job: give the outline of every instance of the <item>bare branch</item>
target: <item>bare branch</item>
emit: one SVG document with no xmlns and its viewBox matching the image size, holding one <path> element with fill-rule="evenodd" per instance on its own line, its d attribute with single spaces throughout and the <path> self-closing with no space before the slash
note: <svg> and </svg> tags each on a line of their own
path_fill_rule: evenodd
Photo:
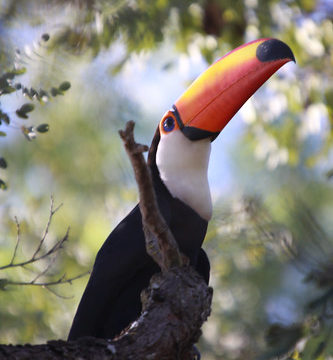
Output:
<svg viewBox="0 0 333 360">
<path fill-rule="evenodd" d="M 57 258 L 57 254 L 56 256 L 54 256 L 43 271 L 38 273 L 32 281 L 31 279 L 31 282 L 32 284 L 37 282 L 38 279 L 46 275 L 54 263 Z"/>
<path fill-rule="evenodd" d="M 54 210 L 54 199 L 52 195 L 51 197 L 50 214 L 42 237 L 36 250 L 32 257 L 32 259 L 36 258 L 37 254 L 39 253 L 48 234 L 48 233 L 51 223 L 53 216 L 60 208 L 63 205 L 61 204 L 57 207 Z"/>
<path fill-rule="evenodd" d="M 48 257 L 52 254 L 61 249 L 62 249 L 64 242 L 68 239 L 69 233 L 69 228 L 68 228 L 64 237 L 60 240 L 50 249 L 45 253 L 38 256 L 35 256 L 36 252 L 35 253 L 30 259 L 16 263 L 10 263 L 6 265 L 0 266 L 0 270 L 17 267 L 23 267 L 27 265 L 35 263 Z"/>
<path fill-rule="evenodd" d="M 17 231 L 17 236 L 16 243 L 10 264 L 13 264 L 15 260 L 17 252 L 18 247 L 20 242 L 20 225 L 16 216 L 15 215 L 15 220 Z"/>
<path fill-rule="evenodd" d="M 164 272 L 172 267 L 183 265 L 183 260 L 176 241 L 166 223 L 159 210 L 152 182 L 150 170 L 147 165 L 142 153 L 148 150 L 147 146 L 135 142 L 133 132 L 135 123 L 132 121 L 127 122 L 125 130 L 120 130 L 119 133 L 124 143 L 125 148 L 132 164 L 139 189 L 140 202 L 139 203 L 142 216 L 144 230 L 147 238 L 146 244 L 147 252 L 158 264 Z"/>
<path fill-rule="evenodd" d="M 36 248 L 32 256 L 25 260 L 16 262 L 18 249 L 21 242 L 21 235 L 20 224 L 17 218 L 15 217 L 17 239 L 11 260 L 7 265 L 0 266 L 0 270 L 4 270 L 20 268 L 31 272 L 33 275 L 32 279 L 28 281 L 16 281 L 9 278 L 3 278 L 0 284 L 0 289 L 3 290 L 9 285 L 24 286 L 39 286 L 43 287 L 54 294 L 59 297 L 66 298 L 60 295 L 52 289 L 50 287 L 63 284 L 70 284 L 75 280 L 87 275 L 89 272 L 82 273 L 74 277 L 67 278 L 65 273 L 55 280 L 50 280 L 40 281 L 41 278 L 50 277 L 49 273 L 57 258 L 58 258 L 59 250 L 63 249 L 64 243 L 68 240 L 69 234 L 69 228 L 67 228 L 65 235 L 52 246 L 48 249 L 42 250 L 48 235 L 53 217 L 63 204 L 56 207 L 54 205 L 54 200 L 52 196 L 48 220 L 42 235 Z M 36 272 L 33 267 L 31 268 L 27 265 L 32 265 L 45 260 L 49 261 L 45 266 L 44 270 Z"/>
<path fill-rule="evenodd" d="M 72 284 L 73 281 L 83 277 L 91 273 L 90 272 L 90 271 L 86 272 L 70 278 L 66 278 L 66 274 L 63 274 L 62 276 L 55 280 L 51 281 L 40 282 L 36 282 L 34 278 L 32 281 L 25 282 L 23 281 L 15 281 L 7 280 L 6 286 L 7 285 L 18 285 L 25 286 L 27 285 L 46 287 L 63 284 Z"/>
<path fill-rule="evenodd" d="M 74 298 L 74 296 L 65 296 L 60 294 L 51 287 L 47 286 L 44 286 L 44 288 L 57 297 L 65 300 L 69 300 Z"/>
</svg>

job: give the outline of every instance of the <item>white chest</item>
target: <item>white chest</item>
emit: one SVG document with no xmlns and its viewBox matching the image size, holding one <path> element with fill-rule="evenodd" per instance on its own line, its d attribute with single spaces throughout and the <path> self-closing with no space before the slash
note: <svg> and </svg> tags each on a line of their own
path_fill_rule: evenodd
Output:
<svg viewBox="0 0 333 360">
<path fill-rule="evenodd" d="M 159 170 L 161 178 L 171 194 L 179 199 L 188 205 L 197 212 L 200 216 L 208 221 L 211 217 L 212 213 L 212 204 L 207 175 L 208 166 L 211 147 L 211 143 L 209 139 L 195 141 L 191 141 L 184 136 L 180 131 L 175 131 L 162 137 L 157 149 L 156 160 L 157 166 Z"/>
</svg>

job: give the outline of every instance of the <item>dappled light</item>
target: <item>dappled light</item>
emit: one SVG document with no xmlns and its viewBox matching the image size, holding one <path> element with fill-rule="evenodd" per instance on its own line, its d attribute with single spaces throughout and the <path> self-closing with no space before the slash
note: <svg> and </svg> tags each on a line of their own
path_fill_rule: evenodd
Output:
<svg viewBox="0 0 333 360">
<path fill-rule="evenodd" d="M 331 360 L 333 355 L 332 319 L 333 309 L 333 53 L 333 5 L 329 0 L 265 1 L 261 0 L 139 1 L 116 0 L 45 1 L 18 0 L 1 2 L 0 9 L 0 65 L 0 227 L 0 343 L 42 343 L 50 339 L 66 339 L 79 301 L 89 277 L 80 276 L 91 270 L 96 254 L 111 231 L 139 201 L 133 173 L 118 133 L 130 119 L 136 121 L 136 140 L 149 146 L 160 119 L 198 75 L 227 52 L 246 42 L 273 36 L 288 44 L 295 56 L 296 63 L 288 62 L 249 99 L 212 144 L 209 178 L 213 202 L 213 214 L 203 246 L 211 262 L 210 286 L 214 288 L 212 313 L 205 325 L 198 345 L 203 359 L 248 360 L 290 359 L 299 360 Z M 62 204 L 47 231 L 47 241 L 40 241 L 49 218 L 51 196 L 55 204 Z M 53 246 L 60 255 L 37 262 L 38 254 L 45 254 Z M 34 259 L 11 272 L 11 265 Z"/>
</svg>

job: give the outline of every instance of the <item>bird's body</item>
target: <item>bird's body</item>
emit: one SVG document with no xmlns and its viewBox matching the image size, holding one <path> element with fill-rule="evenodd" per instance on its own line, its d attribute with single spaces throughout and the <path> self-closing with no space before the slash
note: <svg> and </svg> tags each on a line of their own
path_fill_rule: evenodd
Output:
<svg viewBox="0 0 333 360">
<path fill-rule="evenodd" d="M 290 48 L 280 41 L 273 39 L 261 39 L 239 47 L 220 59 L 204 72 L 175 103 L 172 109 L 164 115 L 158 127 L 150 148 L 148 160 L 159 209 L 176 240 L 182 253 L 188 257 L 192 266 L 203 276 L 207 283 L 209 279 L 209 261 L 201 247 L 205 237 L 208 223 L 212 213 L 212 203 L 208 184 L 207 173 L 211 143 L 246 100 L 281 66 L 294 58 Z M 152 275 L 160 270 L 146 251 L 140 211 L 137 205 L 118 226 L 114 229 L 98 252 L 92 273 L 80 303 L 69 334 L 69 341 L 85 336 L 111 338 L 118 334 L 140 315 L 141 310 L 140 293 L 147 286 Z"/>
<path fill-rule="evenodd" d="M 111 233 L 98 252 L 91 276 L 79 306 L 78 313 L 74 320 L 70 334 L 68 339 L 74 339 L 86 335 L 104 338 L 112 338 L 119 333 L 132 321 L 136 319 L 141 310 L 140 292 L 147 287 L 152 275 L 160 270 L 158 266 L 146 252 L 144 234 L 142 228 L 142 219 L 138 204 L 118 225 Z M 179 245 L 182 253 L 187 255 L 191 263 L 205 279 L 208 284 L 209 278 L 209 261 L 201 246 L 206 233 L 208 222 L 199 215 L 190 207 L 176 197 L 173 197 L 159 177 L 154 155 L 156 151 L 150 151 L 149 164 L 151 171 L 158 204 L 161 213 Z M 107 284 L 113 285 L 108 287 Z"/>
</svg>

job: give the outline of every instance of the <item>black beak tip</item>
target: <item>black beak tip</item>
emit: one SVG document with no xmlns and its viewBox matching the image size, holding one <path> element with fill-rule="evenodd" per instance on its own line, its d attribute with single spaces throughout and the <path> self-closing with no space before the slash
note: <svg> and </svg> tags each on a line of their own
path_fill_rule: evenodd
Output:
<svg viewBox="0 0 333 360">
<path fill-rule="evenodd" d="M 259 61 L 265 62 L 284 59 L 289 59 L 296 63 L 296 61 L 293 53 L 289 46 L 283 42 L 277 39 L 269 39 L 260 44 L 257 49 L 256 54 Z"/>
</svg>

